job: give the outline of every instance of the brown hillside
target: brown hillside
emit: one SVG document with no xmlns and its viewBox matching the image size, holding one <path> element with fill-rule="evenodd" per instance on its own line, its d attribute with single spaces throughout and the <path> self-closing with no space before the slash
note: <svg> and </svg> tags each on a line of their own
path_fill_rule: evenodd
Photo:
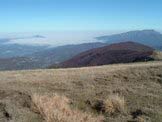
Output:
<svg viewBox="0 0 162 122">
<path fill-rule="evenodd" d="M 91 66 L 104 65 L 108 64 L 121 63 L 126 63 L 140 61 L 146 61 L 151 59 L 153 59 L 149 56 L 153 54 L 153 49 L 149 47 L 138 43 L 132 42 L 123 42 L 121 43 L 113 44 L 99 48 L 93 49 L 82 53 L 76 56 L 71 59 L 60 64 L 61 67 L 76 67 Z"/>
</svg>

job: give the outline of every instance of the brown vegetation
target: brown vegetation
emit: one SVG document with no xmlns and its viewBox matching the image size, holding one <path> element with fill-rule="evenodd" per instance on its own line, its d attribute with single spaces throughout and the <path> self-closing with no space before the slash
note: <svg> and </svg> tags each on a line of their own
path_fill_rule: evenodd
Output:
<svg viewBox="0 0 162 122">
<path fill-rule="evenodd" d="M 63 96 L 60 96 L 56 94 L 54 94 L 54 95 L 50 97 L 51 96 L 44 96 L 34 95 L 33 97 L 33 101 L 36 106 L 36 107 L 40 113 L 45 119 L 48 122 L 103 122 L 104 118 L 103 116 L 94 117 L 90 114 L 88 113 L 84 113 L 78 110 L 74 110 L 70 108 L 69 101 L 70 103 L 69 99 Z"/>
<path fill-rule="evenodd" d="M 120 97 L 119 95 L 110 95 L 112 96 L 108 96 L 110 97 L 108 98 L 104 101 L 105 111 L 107 113 L 111 115 L 118 113 L 121 113 L 125 111 L 125 102 L 124 97 Z"/>
<path fill-rule="evenodd" d="M 104 116 L 106 122 L 136 122 L 140 121 L 153 122 L 161 122 L 162 118 L 162 94 L 162 62 L 145 62 L 143 63 L 117 64 L 104 66 L 79 68 L 61 69 L 40 70 L 18 71 L 10 71 L 0 72 L 0 122 L 10 122 L 8 121 L 17 122 L 44 122 L 49 115 L 53 115 L 53 109 L 49 109 L 56 106 L 56 103 L 65 105 L 62 107 L 57 107 L 58 113 L 62 114 L 67 117 L 71 117 L 71 113 L 75 113 L 74 118 L 78 116 L 82 119 L 86 116 L 90 119 L 97 119 L 100 115 Z M 69 116 L 62 111 L 63 107 L 69 112 Z M 56 98 L 60 100 L 52 100 Z M 46 102 L 42 102 L 45 98 Z M 93 106 L 96 105 L 97 109 Z M 59 95 L 53 95 L 54 93 Z"/>
</svg>

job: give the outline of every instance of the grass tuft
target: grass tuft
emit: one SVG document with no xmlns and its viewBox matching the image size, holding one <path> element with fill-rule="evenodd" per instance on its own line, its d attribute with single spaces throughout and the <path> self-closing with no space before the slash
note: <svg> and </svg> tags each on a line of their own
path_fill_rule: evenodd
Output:
<svg viewBox="0 0 162 122">
<path fill-rule="evenodd" d="M 125 102 L 124 97 L 122 97 L 118 95 L 111 95 L 113 96 L 109 96 L 109 98 L 104 101 L 104 107 L 105 113 L 107 113 L 111 115 L 118 113 L 123 113 L 125 110 Z"/>
<path fill-rule="evenodd" d="M 69 99 L 63 96 L 60 96 L 56 94 L 55 93 L 52 97 L 46 96 L 34 95 L 33 97 L 33 101 L 36 106 L 37 109 L 47 122 L 103 122 L 104 118 L 103 116 L 99 116 L 95 117 L 88 113 L 82 112 L 78 110 L 72 110 L 69 104 L 70 103 Z"/>
</svg>

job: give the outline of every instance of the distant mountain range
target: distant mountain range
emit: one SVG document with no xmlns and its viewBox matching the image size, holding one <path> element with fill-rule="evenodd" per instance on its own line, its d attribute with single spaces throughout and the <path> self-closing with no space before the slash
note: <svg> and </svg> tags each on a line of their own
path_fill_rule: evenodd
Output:
<svg viewBox="0 0 162 122">
<path fill-rule="evenodd" d="M 21 57 L 26 56 L 34 53 L 37 52 L 47 49 L 48 49 L 48 46 L 47 45 L 43 46 L 30 45 L 26 45 L 11 43 L 9 42 L 13 39 L 9 38 L 3 38 L 5 39 L 0 39 L 0 58 L 6 58 Z M 28 38 L 35 38 L 33 37 L 22 37 L 20 38 L 17 39 Z M 39 38 L 41 37 L 36 37 Z"/>
<path fill-rule="evenodd" d="M 12 44 L 7 42 L 10 42 L 10 38 L 6 38 L 0 39 L 0 70 L 23 69 L 31 69 L 44 68 L 48 67 L 52 65 L 56 65 L 62 62 L 64 62 L 81 53 L 92 49 L 102 47 L 110 44 L 128 41 L 131 41 L 143 44 L 151 47 L 155 49 L 162 50 L 162 34 L 153 30 L 144 30 L 140 31 L 132 31 L 124 33 L 107 36 L 95 37 L 101 42 L 88 43 L 72 45 L 67 45 L 56 47 L 49 47 L 48 45 L 42 46 L 23 45 L 19 44 Z M 33 35 L 35 36 L 27 37 L 22 37 L 18 39 L 25 38 L 45 38 L 44 36 L 40 35 Z"/>
<path fill-rule="evenodd" d="M 69 45 L 61 46 L 54 48 L 50 48 L 33 54 L 27 57 L 29 57 L 33 59 L 38 61 L 38 63 L 40 63 L 44 66 L 49 66 L 49 64 L 57 64 L 64 61 L 69 59 L 74 56 L 82 52 L 92 49 L 100 47 L 107 45 L 108 44 L 104 43 L 97 42 L 95 43 L 86 43 L 74 45 Z"/>
<path fill-rule="evenodd" d="M 115 43 L 126 41 L 130 40 L 136 42 L 147 45 L 156 49 L 161 50 L 162 50 L 162 34 L 154 30 L 141 30 L 143 31 L 137 30 L 139 31 L 131 31 L 124 33 L 105 36 L 103 36 L 97 37 L 95 38 L 99 40 L 110 44 Z"/>
<path fill-rule="evenodd" d="M 32 62 L 29 58 L 21 57 L 16 57 L 14 58 L 4 58 L 0 59 L 0 70 L 15 70 L 30 69 L 34 69 L 33 60 Z"/>
<path fill-rule="evenodd" d="M 121 63 L 127 63 L 132 62 L 143 61 L 154 60 L 151 58 L 151 54 L 152 56 L 154 50 L 153 49 L 149 47 L 138 43 L 132 42 L 123 42 L 121 43 L 113 44 L 106 46 L 90 50 L 77 55 L 71 59 L 60 64 L 59 66 L 64 68 L 75 67 L 93 66 L 104 65 L 108 64 Z"/>
<path fill-rule="evenodd" d="M 108 45 L 114 43 L 122 42 L 130 40 L 136 42 L 146 45 L 150 46 L 151 47 L 160 49 L 162 44 L 162 34 L 153 30 L 145 30 L 141 31 L 132 31 L 125 33 L 109 36 L 96 37 L 100 40 L 102 39 L 103 43 L 99 42 L 89 43 L 82 44 L 70 45 L 61 46 L 54 48 L 52 48 L 35 53 L 30 56 L 29 57 L 37 61 L 42 64 L 43 68 L 52 64 L 57 64 L 61 62 L 65 61 L 80 53 L 91 49 L 100 47 Z M 152 40 L 156 40 L 157 41 L 152 41 Z M 108 39 L 110 40 L 105 40 Z"/>
<path fill-rule="evenodd" d="M 54 48 L 41 49 L 43 50 L 33 53 L 30 55 L 26 55 L 26 57 L 21 57 L 5 58 L 1 58 L 0 61 L 0 70 L 11 70 L 30 69 L 45 68 L 53 64 L 57 64 L 64 61 L 69 59 L 74 56 L 82 52 L 99 47 L 105 46 L 107 44 L 103 43 L 98 43 L 99 42 L 95 43 L 87 43 L 75 45 L 69 45 L 61 46 Z"/>
</svg>

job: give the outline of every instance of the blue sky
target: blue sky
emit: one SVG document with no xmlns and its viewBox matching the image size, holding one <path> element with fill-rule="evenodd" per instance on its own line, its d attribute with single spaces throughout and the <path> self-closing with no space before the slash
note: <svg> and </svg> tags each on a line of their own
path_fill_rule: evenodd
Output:
<svg viewBox="0 0 162 122">
<path fill-rule="evenodd" d="M 0 0 L 0 32 L 21 32 L 44 31 L 51 31 L 55 30 L 59 31 L 70 30 L 126 30 L 147 29 L 151 29 L 162 30 L 162 0 Z"/>
</svg>

